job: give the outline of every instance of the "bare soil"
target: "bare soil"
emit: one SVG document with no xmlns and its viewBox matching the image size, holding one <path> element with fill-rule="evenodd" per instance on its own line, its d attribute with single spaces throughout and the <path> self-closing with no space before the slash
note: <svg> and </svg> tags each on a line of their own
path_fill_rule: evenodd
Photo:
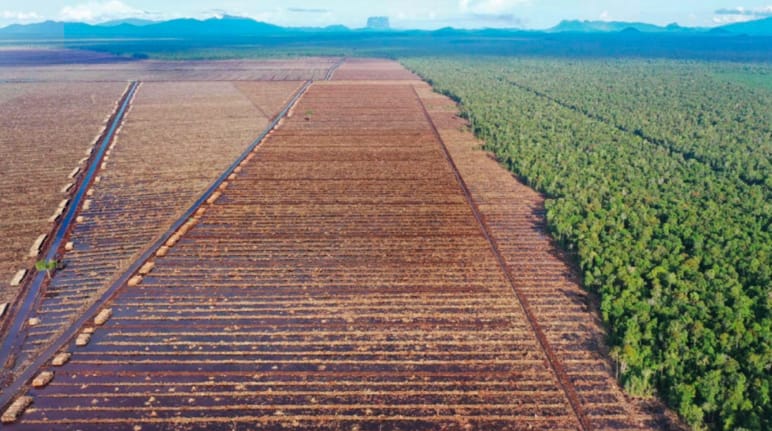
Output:
<svg viewBox="0 0 772 431">
<path fill-rule="evenodd" d="M 8 284 L 19 269 L 32 269 L 35 259 L 28 256 L 31 246 L 39 235 L 50 233 L 54 224 L 48 220 L 68 194 L 61 189 L 74 180 L 68 177 L 86 155 L 86 149 L 93 147 L 93 139 L 103 131 L 105 117 L 112 112 L 126 85 L 121 83 L 81 84 L 75 83 L 48 83 L 44 84 L 0 84 L 0 178 L 0 232 L 4 240 L 0 253 L 0 303 L 13 301 L 19 289 Z"/>
<path fill-rule="evenodd" d="M 301 83 L 252 83 L 242 85 L 256 101 L 261 98 L 261 109 L 231 82 L 178 82 L 174 83 L 143 83 L 138 90 L 115 141 L 98 173 L 100 181 L 93 185 L 88 201 L 79 214 L 84 220 L 74 225 L 69 241 L 73 242 L 74 249 L 63 256 L 67 267 L 55 276 L 44 295 L 36 314 L 43 324 L 29 329 L 17 366 L 22 366 L 43 348 L 75 318 L 80 310 L 90 304 L 124 268 L 178 218 L 218 176 L 226 167 L 232 163 L 265 128 L 270 119 L 291 96 Z"/>
</svg>

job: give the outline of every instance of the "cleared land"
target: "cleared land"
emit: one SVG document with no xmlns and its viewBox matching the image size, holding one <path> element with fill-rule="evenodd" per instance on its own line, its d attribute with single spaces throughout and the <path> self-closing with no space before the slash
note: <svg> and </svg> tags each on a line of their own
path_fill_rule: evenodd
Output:
<svg viewBox="0 0 772 431">
<path fill-rule="evenodd" d="M 56 275 L 45 291 L 42 300 L 33 316 L 41 322 L 28 328 L 20 356 L 16 362 L 17 369 L 29 362 L 88 305 L 154 240 L 172 225 L 221 172 L 236 159 L 260 133 L 302 83 L 296 82 L 267 83 L 263 82 L 179 82 L 175 83 L 142 83 L 132 103 L 122 127 L 99 169 L 99 182 L 93 185 L 69 237 L 73 249 L 62 256 L 67 267 Z"/>
<path fill-rule="evenodd" d="M 392 61 L 382 60 L 358 59 L 349 59 L 338 68 L 332 77 L 333 80 L 355 80 L 378 81 L 414 81 L 419 79 L 416 75 L 407 70 L 398 63 Z"/>
<path fill-rule="evenodd" d="M 541 197 L 519 184 L 479 150 L 453 114 L 453 105 L 416 81 L 392 82 L 408 76 L 391 63 L 355 63 L 340 67 L 332 78 L 353 80 L 314 83 L 282 123 L 189 222 L 170 248 L 151 260 L 144 277 L 122 287 L 102 308 L 112 316 L 105 322 L 88 321 L 62 351 L 72 354 L 63 366 L 45 365 L 41 370 L 56 373 L 48 386 L 23 391 L 35 402 L 11 429 L 252 429 L 533 429 L 640 429 L 664 427 L 661 416 L 643 411 L 622 396 L 594 340 L 601 334 L 569 268 L 556 255 L 541 222 Z M 117 142 L 116 152 L 123 146 L 128 134 Z"/>
<path fill-rule="evenodd" d="M 125 58 L 118 57 L 111 54 L 89 51 L 65 49 L 18 48 L 6 48 L 0 47 L 0 67 L 38 66 L 45 65 L 78 64 L 98 64 L 122 62 L 127 62 Z"/>
<path fill-rule="evenodd" d="M 0 84 L 0 173 L 0 231 L 4 240 L 0 255 L 0 305 L 13 300 L 19 292 L 19 286 L 11 286 L 11 282 L 18 270 L 32 268 L 36 259 L 29 251 L 39 236 L 51 232 L 53 223 L 50 219 L 70 192 L 64 188 L 75 181 L 70 175 L 77 172 L 73 170 L 83 166 L 84 159 L 94 146 L 94 140 L 103 130 L 105 118 L 113 111 L 126 86 L 126 82 L 97 84 L 57 83 L 35 84 Z"/>
<path fill-rule="evenodd" d="M 0 67 L 0 82 L 93 82 L 123 80 L 163 81 L 299 81 L 323 79 L 327 73 L 339 60 L 334 58 L 305 58 L 303 59 L 269 60 L 199 61 L 139 61 L 107 62 L 100 64 L 55 64 L 43 67 L 39 65 L 22 65 L 14 67 Z"/>
</svg>

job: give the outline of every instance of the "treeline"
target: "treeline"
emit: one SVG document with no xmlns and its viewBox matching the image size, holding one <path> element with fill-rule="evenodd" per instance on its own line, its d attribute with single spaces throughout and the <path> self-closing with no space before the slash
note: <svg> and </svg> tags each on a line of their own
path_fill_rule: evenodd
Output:
<svg viewBox="0 0 772 431">
<path fill-rule="evenodd" d="M 675 73 L 667 62 L 650 69 L 636 62 L 629 65 L 631 74 L 652 74 L 640 84 L 608 84 L 600 96 L 593 84 L 601 76 L 624 76 L 625 62 L 614 63 L 612 73 L 597 65 L 582 65 L 558 77 L 548 69 L 564 70 L 559 63 L 496 58 L 480 59 L 416 58 L 402 61 L 431 82 L 435 88 L 458 99 L 474 130 L 511 170 L 547 196 L 548 222 L 553 235 L 566 247 L 576 251 L 586 287 L 600 293 L 602 316 L 608 327 L 612 356 L 620 363 L 622 384 L 634 395 L 649 395 L 655 391 L 693 426 L 717 429 L 772 429 L 770 390 L 772 383 L 772 322 L 770 204 L 766 185 L 716 171 L 711 157 L 736 151 L 724 140 L 703 140 L 701 145 L 690 143 L 683 126 L 694 124 L 679 109 L 690 105 L 690 117 L 702 114 L 719 130 L 730 130 L 733 117 L 714 116 L 712 112 L 729 112 L 724 103 L 738 103 L 734 97 L 712 99 L 718 94 L 692 94 L 690 88 L 711 89 L 711 85 L 684 80 L 682 89 L 657 96 L 662 105 L 637 108 L 634 101 L 621 100 L 639 94 L 629 88 L 657 81 L 664 89 L 679 85 L 665 78 Z M 632 119 L 663 136 L 680 137 L 684 149 L 704 156 L 705 162 L 643 139 L 639 134 L 622 131 L 615 125 Z M 768 165 L 743 164 L 744 157 L 737 152 L 737 165 L 756 178 L 769 178 Z M 539 69 L 553 82 L 537 87 L 543 96 L 522 86 L 534 86 Z M 764 124 L 755 123 L 752 136 L 765 136 Z M 599 112 L 610 122 L 586 114 L 583 110 Z M 745 110 L 748 119 L 757 114 Z M 578 110 L 566 103 L 586 107 Z M 697 74 L 695 81 L 708 78 Z"/>
</svg>

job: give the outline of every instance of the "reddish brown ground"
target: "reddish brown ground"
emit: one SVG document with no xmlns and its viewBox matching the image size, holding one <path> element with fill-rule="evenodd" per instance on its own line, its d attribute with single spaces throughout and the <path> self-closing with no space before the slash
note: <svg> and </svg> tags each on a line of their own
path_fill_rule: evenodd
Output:
<svg viewBox="0 0 772 431">
<path fill-rule="evenodd" d="M 23 424 L 41 427 L 70 425 L 76 429 L 162 428 L 179 420 L 183 429 L 223 429 L 230 424 L 259 424 L 262 429 L 360 429 L 515 428 L 527 425 L 553 429 L 573 429 L 577 423 L 477 225 L 411 86 L 313 85 L 295 111 L 314 113 L 306 117 L 294 114 L 259 150 L 225 192 L 167 257 L 156 259 L 156 268 L 140 287 L 124 289 L 112 304 L 115 316 L 86 348 L 75 349 L 72 361 L 57 371 L 58 378 L 47 390 L 35 391 L 35 407 L 25 415 Z"/>
<path fill-rule="evenodd" d="M 126 58 L 114 56 L 110 54 L 91 51 L 64 49 L 19 48 L 5 48 L 0 47 L 0 67 L 21 67 L 72 64 L 99 64 L 123 62 L 128 62 Z"/>
<path fill-rule="evenodd" d="M 82 308 L 94 301 L 112 279 L 118 275 L 151 243 L 179 218 L 224 169 L 236 159 L 260 133 L 300 86 L 300 82 L 247 82 L 234 84 L 226 82 L 143 83 L 133 101 L 123 126 L 98 173 L 100 181 L 92 187 L 91 203 L 78 214 L 85 219 L 75 224 L 70 239 L 75 249 L 63 255 L 68 267 L 56 275 L 45 292 L 42 302 L 34 314 L 42 322 L 29 330 L 16 369 L 27 363 L 74 319 Z"/>
<path fill-rule="evenodd" d="M 405 80 L 410 81 L 419 80 L 417 76 L 403 67 L 398 63 L 386 60 L 358 59 L 349 59 L 335 71 L 332 79 L 336 81 L 355 80 L 384 81 Z"/>
<path fill-rule="evenodd" d="M 86 155 L 86 150 L 93 147 L 93 140 L 102 130 L 105 117 L 112 112 L 127 83 L 79 84 L 50 83 L 46 84 L 0 84 L 0 234 L 4 240 L 0 250 L 0 306 L 16 297 L 19 289 L 8 284 L 19 269 L 32 267 L 36 259 L 27 255 L 38 235 L 50 233 L 54 224 L 49 220 L 60 203 L 69 194 L 61 191 L 64 186 L 74 181 L 68 176 Z"/>
<path fill-rule="evenodd" d="M 330 68 L 338 62 L 338 58 L 304 58 L 302 59 L 270 60 L 193 61 L 188 62 L 178 61 L 157 61 L 153 60 L 97 64 L 80 64 L 29 65 L 9 67 L 0 67 L 0 82 L 88 82 L 140 80 L 145 81 L 298 81 L 324 78 Z"/>
</svg>

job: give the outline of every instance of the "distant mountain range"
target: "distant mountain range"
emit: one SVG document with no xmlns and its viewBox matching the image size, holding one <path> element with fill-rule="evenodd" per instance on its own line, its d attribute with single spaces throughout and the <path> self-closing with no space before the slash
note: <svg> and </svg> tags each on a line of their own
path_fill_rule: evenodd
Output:
<svg viewBox="0 0 772 431">
<path fill-rule="evenodd" d="M 105 22 L 98 24 L 100 26 L 110 27 L 117 26 L 122 24 L 126 24 L 135 26 L 140 27 L 159 23 L 159 21 L 155 21 L 135 18 L 130 18 L 126 19 L 116 20 Z"/>
<path fill-rule="evenodd" d="M 40 23 L 24 25 L 13 25 L 0 29 L 0 36 L 28 37 L 35 38 L 63 37 L 76 39 L 83 38 L 162 38 L 170 37 L 183 38 L 230 36 L 242 36 L 247 37 L 261 35 L 281 33 L 287 30 L 281 27 L 247 18 L 226 16 L 221 18 L 213 18 L 202 20 L 186 18 L 160 22 L 138 21 L 132 20 L 114 21 L 96 25 L 79 23 L 48 21 Z"/>
<path fill-rule="evenodd" d="M 642 32 L 678 32 L 705 31 L 705 29 L 699 28 L 690 28 L 682 27 L 674 23 L 664 27 L 646 23 L 630 22 L 602 21 L 591 21 L 565 20 L 556 26 L 548 30 L 550 32 L 566 32 L 595 33 L 618 32 L 634 30 Z"/>
<path fill-rule="evenodd" d="M 556 26 L 548 30 L 548 32 L 601 33 L 637 31 L 647 33 L 686 33 L 705 32 L 717 34 L 723 33 L 734 34 L 743 34 L 757 36 L 772 36 L 772 17 L 758 20 L 732 24 L 713 28 L 699 28 L 683 27 L 675 23 L 664 26 L 658 26 L 653 24 L 633 22 L 565 20 Z"/>
<path fill-rule="evenodd" d="M 731 33 L 742 33 L 750 35 L 772 35 L 772 17 L 764 19 L 733 24 L 718 28 L 721 30 L 725 30 Z"/>
<path fill-rule="evenodd" d="M 0 29 L 0 38 L 63 38 L 67 39 L 104 38 L 185 38 L 217 37 L 228 38 L 233 37 L 278 36 L 290 34 L 314 32 L 351 32 L 374 31 L 366 29 L 350 29 L 341 25 L 322 28 L 308 28 L 282 27 L 241 17 L 225 16 L 206 20 L 188 19 L 178 19 L 161 22 L 156 22 L 138 19 L 130 19 L 107 22 L 95 25 L 77 23 L 49 21 L 40 23 L 23 25 L 14 24 Z M 554 27 L 542 32 L 551 33 L 613 33 L 618 32 L 675 33 L 744 34 L 754 36 L 772 36 L 772 17 L 759 20 L 739 23 L 711 29 L 701 28 L 688 28 L 673 24 L 663 27 L 651 24 L 639 23 L 595 21 L 564 21 Z M 478 30 L 480 31 L 513 32 L 524 30 Z M 452 29 L 447 28 L 436 31 L 443 33 L 456 31 Z"/>
</svg>

